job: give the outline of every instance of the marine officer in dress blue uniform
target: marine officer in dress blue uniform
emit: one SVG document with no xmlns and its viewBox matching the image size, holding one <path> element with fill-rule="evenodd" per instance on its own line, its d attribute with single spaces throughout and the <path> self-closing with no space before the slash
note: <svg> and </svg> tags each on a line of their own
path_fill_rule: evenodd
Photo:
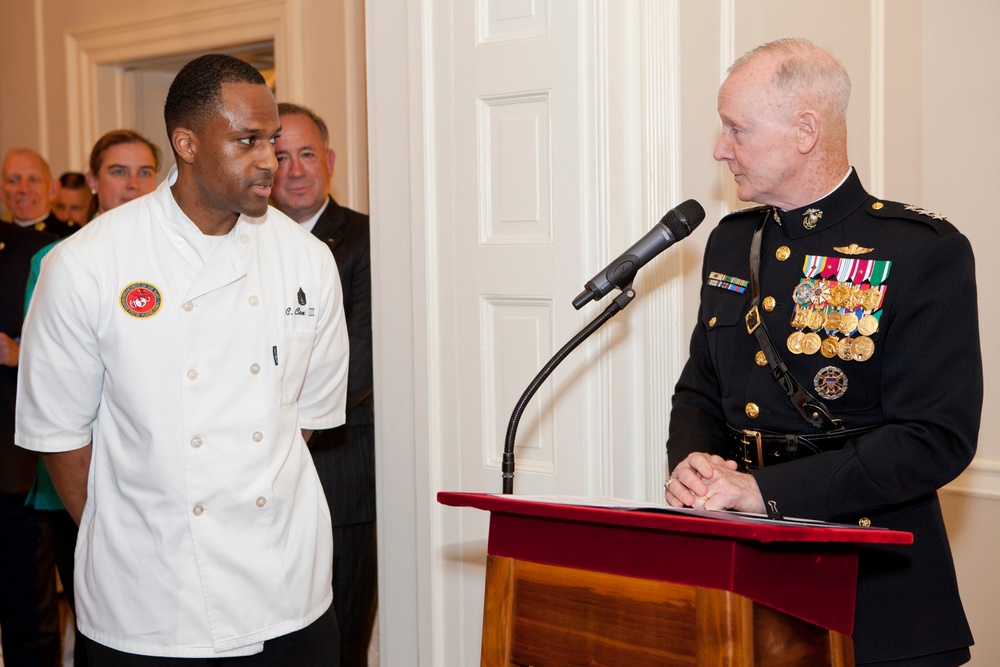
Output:
<svg viewBox="0 0 1000 667">
<path fill-rule="evenodd" d="M 755 49 L 734 63 L 718 94 L 723 129 L 713 155 L 730 166 L 741 200 L 763 204 L 725 217 L 711 235 L 705 251 L 699 318 L 691 342 L 689 359 L 674 392 L 667 449 L 671 474 L 665 485 L 670 506 L 766 512 L 766 505 L 785 515 L 890 528 L 914 533 L 913 546 L 865 548 L 860 553 L 854 640 L 856 663 L 916 667 L 959 665 L 969 661 L 972 638 L 962 605 L 936 491 L 964 471 L 976 451 L 983 392 L 974 261 L 969 241 L 939 214 L 868 195 L 846 157 L 846 116 L 851 83 L 845 69 L 831 54 L 803 40 L 778 40 Z"/>
</svg>

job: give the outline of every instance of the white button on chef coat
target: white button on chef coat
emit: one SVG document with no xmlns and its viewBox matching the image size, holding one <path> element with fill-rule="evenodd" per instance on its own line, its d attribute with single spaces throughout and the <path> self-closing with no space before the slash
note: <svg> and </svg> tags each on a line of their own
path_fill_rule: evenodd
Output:
<svg viewBox="0 0 1000 667">
<path fill-rule="evenodd" d="M 300 429 L 328 429 L 344 423 L 348 347 L 338 272 L 327 247 L 272 208 L 264 218 L 241 218 L 228 237 L 204 238 L 175 204 L 167 180 L 152 194 L 111 210 L 59 245 L 46 257 L 23 335 L 16 435 L 18 445 L 44 452 L 69 451 L 93 442 L 88 492 L 76 552 L 77 612 L 82 633 L 119 651 L 171 657 L 221 657 L 256 653 L 265 641 L 307 626 L 327 609 L 331 601 L 332 542 L 328 506 Z M 134 282 L 150 285 L 160 293 L 155 312 L 134 317 L 121 302 L 122 291 Z M 248 383 L 246 370 L 259 363 L 259 373 Z M 248 428 L 256 445 L 247 447 Z"/>
</svg>

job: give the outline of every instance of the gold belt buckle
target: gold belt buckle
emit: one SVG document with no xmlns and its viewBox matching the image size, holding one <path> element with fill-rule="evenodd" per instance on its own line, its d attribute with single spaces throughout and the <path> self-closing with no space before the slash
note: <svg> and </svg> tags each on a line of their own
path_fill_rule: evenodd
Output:
<svg viewBox="0 0 1000 667">
<path fill-rule="evenodd" d="M 748 469 L 755 468 L 760 468 L 764 467 L 762 447 L 761 434 L 757 431 L 744 429 L 742 432 L 743 436 L 742 440 L 743 448 L 743 461 Z M 748 447 L 752 444 L 747 440 L 752 437 L 755 441 L 758 466 L 752 466 L 753 461 L 750 458 L 750 453 Z"/>
</svg>

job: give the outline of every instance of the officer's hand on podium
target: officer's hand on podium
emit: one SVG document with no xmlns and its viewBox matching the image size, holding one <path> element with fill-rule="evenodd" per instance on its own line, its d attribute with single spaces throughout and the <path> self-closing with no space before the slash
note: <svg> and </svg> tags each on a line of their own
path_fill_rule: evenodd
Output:
<svg viewBox="0 0 1000 667">
<path fill-rule="evenodd" d="M 744 512 L 765 513 L 764 502 L 753 475 L 737 472 L 737 462 L 725 460 L 721 456 L 698 452 L 691 454 L 678 464 L 665 485 L 665 500 L 671 507 L 691 507 L 697 509 L 724 510 L 731 509 Z"/>
</svg>

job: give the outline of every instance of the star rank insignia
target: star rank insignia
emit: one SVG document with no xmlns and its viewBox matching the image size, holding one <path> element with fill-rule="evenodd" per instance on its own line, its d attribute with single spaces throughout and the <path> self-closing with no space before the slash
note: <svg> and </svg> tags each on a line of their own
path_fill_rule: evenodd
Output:
<svg viewBox="0 0 1000 667">
<path fill-rule="evenodd" d="M 943 215 L 931 212 L 926 209 L 912 205 L 904 205 L 905 210 L 911 211 L 934 219 L 941 220 L 947 220 L 947 218 Z"/>
</svg>

